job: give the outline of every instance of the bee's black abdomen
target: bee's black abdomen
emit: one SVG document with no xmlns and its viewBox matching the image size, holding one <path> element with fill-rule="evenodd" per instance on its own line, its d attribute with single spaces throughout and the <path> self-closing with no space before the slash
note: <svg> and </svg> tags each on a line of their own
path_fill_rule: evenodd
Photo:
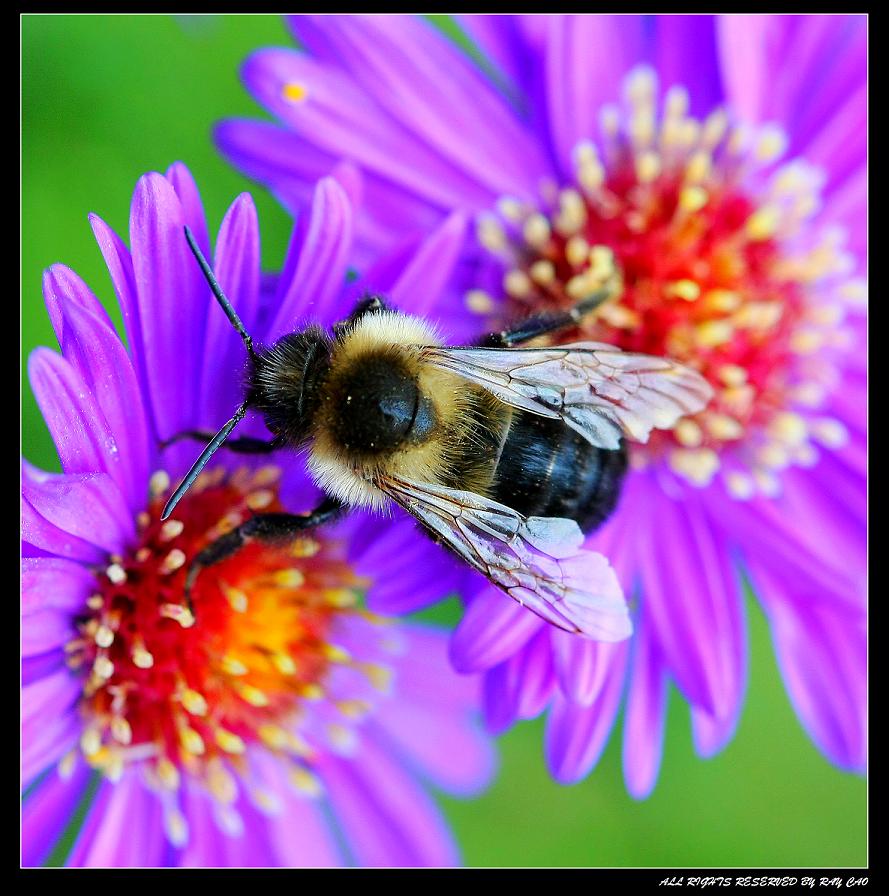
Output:
<svg viewBox="0 0 889 896">
<path fill-rule="evenodd" d="M 576 520 L 584 532 L 591 532 L 609 516 L 616 505 L 627 464 L 627 452 L 625 442 L 616 450 L 598 449 L 561 421 L 516 410 L 497 467 L 493 498 L 528 516 L 564 517 Z"/>
</svg>

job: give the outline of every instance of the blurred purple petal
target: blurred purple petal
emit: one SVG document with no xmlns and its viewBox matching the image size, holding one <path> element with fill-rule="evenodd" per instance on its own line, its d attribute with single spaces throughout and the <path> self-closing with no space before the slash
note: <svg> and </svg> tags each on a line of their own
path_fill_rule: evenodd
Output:
<svg viewBox="0 0 889 896">
<path fill-rule="evenodd" d="M 288 252 L 289 257 L 278 288 L 282 293 L 278 310 L 269 327 L 267 341 L 272 341 L 297 328 L 306 318 L 328 324 L 335 307 L 338 294 L 344 283 L 352 241 L 352 211 L 347 197 L 341 186 L 333 179 L 328 177 L 320 181 L 315 191 L 311 209 L 305 224 L 300 226 Z"/>
<path fill-rule="evenodd" d="M 209 235 L 203 208 L 198 189 L 189 169 L 181 162 L 175 162 L 166 171 L 165 176 L 174 189 L 182 208 L 183 218 L 184 223 L 188 225 L 205 257 L 210 258 L 210 248 Z"/>
<path fill-rule="evenodd" d="M 776 653 L 783 678 L 794 707 L 808 733 L 819 747 L 835 764 L 848 771 L 864 772 L 867 758 L 867 647 L 865 618 L 863 614 L 855 614 L 810 590 L 793 574 L 767 570 L 759 563 L 751 562 L 752 578 L 770 622 Z"/>
<path fill-rule="evenodd" d="M 255 207 L 249 194 L 243 193 L 235 200 L 224 217 L 216 242 L 213 269 L 219 284 L 240 318 L 248 334 L 254 334 L 259 305 L 259 278 L 260 252 L 258 224 Z M 214 300 L 207 310 L 207 322 L 202 365 L 201 394 L 205 396 L 199 420 L 215 430 L 234 412 L 243 399 L 242 373 L 248 358 L 242 339 Z"/>
<path fill-rule="evenodd" d="M 28 359 L 29 377 L 34 394 L 56 447 L 64 473 L 75 474 L 97 471 L 107 473 L 118 482 L 126 482 L 125 467 L 127 461 L 122 455 L 123 445 L 119 445 L 99 405 L 96 397 L 88 388 L 81 375 L 62 357 L 45 348 L 36 348 Z"/>
<path fill-rule="evenodd" d="M 149 387 L 137 293 L 131 255 L 128 249 L 118 235 L 97 215 L 91 214 L 89 218 L 91 226 L 109 272 L 123 319 L 129 352 L 141 389 L 142 395 L 147 397 Z M 153 418 L 148 422 L 153 428 Z"/>
<path fill-rule="evenodd" d="M 535 718 L 546 707 L 555 687 L 556 679 L 553 668 L 552 648 L 550 642 L 551 634 L 548 627 L 543 627 L 523 648 L 515 653 L 506 661 L 489 670 L 484 677 L 484 703 L 486 723 L 489 731 L 496 734 L 506 730 L 515 720 Z"/>
<path fill-rule="evenodd" d="M 485 670 L 502 662 L 523 646 L 545 623 L 530 611 L 498 590 L 491 587 L 484 589 L 473 598 L 454 632 L 450 644 L 450 658 L 455 668 L 460 672 L 471 672 Z"/>
<path fill-rule="evenodd" d="M 320 766 L 323 781 L 350 848 L 359 864 L 369 866 L 449 866 L 459 863 L 457 849 L 439 813 L 429 798 L 391 757 L 371 738 L 364 738 L 360 761 L 348 761 L 326 757 Z"/>
<path fill-rule="evenodd" d="M 157 173 L 148 173 L 138 181 L 131 206 L 130 231 L 134 277 L 139 299 L 138 307 L 151 406 L 157 431 L 161 438 L 167 438 L 188 428 L 195 419 L 200 366 L 205 324 L 214 301 L 195 260 L 190 253 L 184 235 L 185 215 L 179 199 L 169 181 Z"/>
<path fill-rule="evenodd" d="M 24 615 L 48 608 L 53 608 L 73 613 L 82 608 L 88 596 L 97 588 L 95 573 L 78 563 L 64 559 L 48 558 L 25 559 L 22 561 L 21 585 L 22 589 L 22 611 Z"/>
<path fill-rule="evenodd" d="M 390 118 L 358 84 L 338 70 L 290 50 L 265 49 L 250 56 L 241 71 L 245 84 L 255 98 L 292 129 L 323 151 L 351 159 L 367 172 L 410 190 L 438 205 L 452 204 L 464 195 L 474 196 L 477 205 L 486 201 L 491 194 L 469 175 L 455 168 L 403 125 Z M 298 100 L 288 99 L 285 91 L 293 84 L 301 96 Z"/>
<path fill-rule="evenodd" d="M 595 15 L 547 16 L 547 33 L 545 55 L 545 98 L 552 152 L 562 174 L 567 177 L 573 170 L 572 153 L 579 140 L 592 138 L 598 131 L 598 114 L 603 105 L 614 102 L 618 98 L 621 80 L 633 66 L 644 60 L 646 47 L 644 23 L 640 16 Z M 591 59 L 595 59 L 596 77 L 588 77 Z"/>
<path fill-rule="evenodd" d="M 605 684 L 598 700 L 587 708 L 567 701 L 557 692 L 547 720 L 546 733 L 546 759 L 550 772 L 559 783 L 566 784 L 574 783 L 587 775 L 598 761 L 612 727 L 623 691 L 627 652 L 627 641 L 616 645 Z"/>
<path fill-rule="evenodd" d="M 643 573 L 646 612 L 651 620 L 653 635 L 673 676 L 686 697 L 710 713 L 725 715 L 738 699 L 743 674 L 736 659 L 746 650 L 739 606 L 740 588 L 727 557 L 726 547 L 709 527 L 695 493 L 689 493 L 681 505 L 660 497 L 657 526 L 660 531 L 670 533 L 670 537 L 660 537 L 652 530 L 645 541 L 645 549 L 651 554 Z"/>
<path fill-rule="evenodd" d="M 23 496 L 37 515 L 58 529 L 75 537 L 80 541 L 97 545 L 110 553 L 122 553 L 134 532 L 133 520 L 114 481 L 104 473 L 68 475 L 41 482 L 26 481 L 23 486 Z M 35 518 L 35 523 L 39 527 L 39 519 Z"/>
<path fill-rule="evenodd" d="M 344 16 L 333 19 L 307 16 L 293 19 L 296 33 L 310 44 L 316 35 L 336 59 L 391 117 L 410 134 L 415 135 L 458 170 L 489 190 L 493 197 L 502 194 L 532 197 L 538 180 L 546 171 L 546 165 L 531 134 L 521 127 L 501 97 L 458 47 L 446 40 L 431 25 L 416 18 L 401 16 Z M 430 107 L 430 96 L 435 96 L 434 106 Z"/>
<path fill-rule="evenodd" d="M 70 777 L 63 779 L 51 772 L 35 791 L 23 802 L 21 838 L 22 848 L 21 864 L 25 867 L 39 867 L 45 863 L 68 824 L 83 794 L 90 776 L 90 767 L 81 761 L 76 766 Z"/>
<path fill-rule="evenodd" d="M 629 681 L 623 732 L 623 770 L 628 791 L 635 799 L 646 799 L 652 791 L 658 776 L 662 755 L 667 704 L 667 682 L 664 667 L 650 633 L 650 627 L 642 613 L 635 623 L 636 629 L 628 677 Z"/>
<path fill-rule="evenodd" d="M 44 293 L 59 319 L 57 330 L 63 356 L 77 372 L 95 399 L 106 421 L 120 460 L 109 469 L 123 489 L 132 513 L 143 509 L 146 498 L 145 484 L 148 478 L 150 446 L 146 416 L 138 381 L 129 357 L 113 327 L 98 302 L 74 273 L 57 264 L 44 275 Z"/>
<path fill-rule="evenodd" d="M 118 783 L 103 782 L 97 792 L 66 863 L 73 867 L 148 867 L 160 865 L 160 860 L 166 845 L 163 836 L 160 804 L 155 795 L 147 790 L 138 774 L 126 774 Z M 133 819 L 139 819 L 138 826 L 133 824 Z"/>
</svg>

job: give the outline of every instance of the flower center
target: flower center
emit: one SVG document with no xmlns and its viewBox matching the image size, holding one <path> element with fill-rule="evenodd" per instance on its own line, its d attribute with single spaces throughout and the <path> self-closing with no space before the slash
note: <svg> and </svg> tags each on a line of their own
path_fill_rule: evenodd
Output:
<svg viewBox="0 0 889 896">
<path fill-rule="evenodd" d="M 657 433 L 634 453 L 634 464 L 643 466 L 663 460 L 674 473 L 697 485 L 707 485 L 720 470 L 729 489 L 737 498 L 777 491 L 775 472 L 793 463 L 809 465 L 818 457 L 812 441 L 836 447 L 846 438 L 840 423 L 814 415 L 838 377 L 835 361 L 850 344 L 850 334 L 843 329 L 844 303 L 863 300 L 863 284 L 847 279 L 852 260 L 840 250 L 841 235 L 809 226 L 819 206 L 820 173 L 800 161 L 776 167 L 785 142 L 776 128 L 764 128 L 758 133 L 729 125 L 728 115 L 719 109 L 702 122 L 687 116 L 688 96 L 682 87 L 668 90 L 660 120 L 656 113 L 656 83 L 649 69 L 637 69 L 625 80 L 625 107 L 603 109 L 601 148 L 587 141 L 574 148 L 575 183 L 564 189 L 545 183 L 538 206 L 505 197 L 498 202 L 497 213 L 479 219 L 479 241 L 503 262 L 506 320 L 544 309 L 567 308 L 619 274 L 623 289 L 570 333 L 560 334 L 557 341 L 595 340 L 614 344 L 625 350 L 670 357 L 699 370 L 714 387 L 715 397 L 705 411 L 680 421 L 669 433 Z M 470 308 L 486 316 L 496 307 L 491 295 L 475 289 L 465 297 Z"/>
<path fill-rule="evenodd" d="M 169 490 L 169 476 L 155 473 L 149 510 L 140 515 L 138 545 L 97 572 L 97 588 L 80 623 L 78 636 L 68 644 L 69 666 L 86 671 L 81 709 L 85 724 L 79 747 L 86 761 L 112 779 L 118 779 L 128 764 L 138 763 L 149 786 L 161 793 L 175 793 L 183 774 L 192 776 L 217 802 L 223 827 L 237 829 L 240 823 L 232 807 L 238 792 L 237 779 L 247 775 L 250 748 L 275 752 L 286 763 L 291 783 L 302 794 L 317 795 L 321 785 L 312 771 L 313 757 L 319 749 L 347 750 L 353 738 L 352 726 L 371 709 L 372 692 L 386 689 L 389 670 L 372 655 L 379 642 L 380 620 L 357 607 L 364 584 L 345 563 L 343 547 L 314 532 L 279 547 L 250 542 L 231 557 L 200 571 L 192 590 L 193 614 L 184 599 L 184 583 L 190 564 L 201 549 L 250 517 L 252 511 L 280 511 L 277 468 L 266 467 L 254 472 L 203 472 L 170 519 L 162 523 L 159 517 Z M 173 843 L 185 842 L 184 815 L 170 802 L 166 828 Z M 274 793 L 255 786 L 250 793 L 260 805 L 276 802 Z M 365 686 L 337 684 L 336 669 L 349 671 Z M 359 646 L 350 643 L 360 633 Z"/>
</svg>

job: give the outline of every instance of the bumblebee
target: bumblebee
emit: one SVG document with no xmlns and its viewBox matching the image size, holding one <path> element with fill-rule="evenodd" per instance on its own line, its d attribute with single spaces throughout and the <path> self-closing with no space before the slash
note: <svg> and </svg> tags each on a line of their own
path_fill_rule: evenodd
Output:
<svg viewBox="0 0 889 896">
<path fill-rule="evenodd" d="M 587 342 L 544 348 L 522 347 L 532 339 L 576 323 L 615 293 L 604 287 L 566 312 L 537 315 L 512 329 L 486 335 L 476 346 L 446 347 L 427 321 L 395 311 L 376 295 L 363 298 L 348 318 L 328 331 L 314 325 L 286 335 L 270 347 L 255 348 L 187 227 L 187 241 L 217 300 L 245 343 L 248 359 L 245 399 L 234 415 L 211 440 L 164 508 L 165 520 L 208 461 L 250 408 L 262 414 L 273 440 L 231 439 L 226 447 L 251 453 L 307 447 L 309 471 L 328 497 L 308 515 L 258 514 L 207 546 L 196 556 L 185 583 L 188 592 L 201 569 L 232 555 L 249 539 L 279 541 L 329 521 L 351 506 L 383 510 L 391 500 L 412 514 L 433 539 L 444 545 L 505 592 L 556 627 L 599 640 L 618 641 L 631 635 L 631 623 L 621 588 L 605 556 L 583 548 L 584 537 L 606 519 L 615 506 L 628 462 L 625 436 L 644 442 L 653 428 L 671 428 L 680 417 L 700 411 L 712 397 L 710 387 L 697 372 L 663 358 L 627 353 L 607 344 Z M 176 437 L 207 438 L 193 430 Z"/>
</svg>

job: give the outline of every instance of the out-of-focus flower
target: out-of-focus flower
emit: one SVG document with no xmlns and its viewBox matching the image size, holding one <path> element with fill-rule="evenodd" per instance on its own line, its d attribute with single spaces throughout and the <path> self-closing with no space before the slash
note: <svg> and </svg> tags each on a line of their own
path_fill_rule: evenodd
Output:
<svg viewBox="0 0 889 896">
<path fill-rule="evenodd" d="M 570 306 L 616 264 L 623 274 L 624 293 L 560 340 L 591 339 L 681 360 L 703 372 L 717 393 L 709 408 L 633 452 L 635 468 L 616 515 L 590 542 L 614 563 L 627 593 L 635 596 L 637 635 L 630 644 L 601 645 L 555 632 L 487 587 L 474 594 L 452 644 L 452 658 L 462 670 L 486 670 L 486 709 L 494 731 L 549 708 L 546 755 L 560 781 L 578 780 L 594 766 L 624 700 L 624 765 L 628 788 L 639 797 L 651 792 L 660 764 L 668 682 L 672 679 L 691 705 L 695 750 L 713 755 L 730 740 L 744 699 L 747 650 L 739 559 L 768 617 L 782 674 L 800 720 L 821 750 L 842 769 L 863 770 L 866 740 L 865 534 L 866 498 L 865 233 L 866 22 L 863 16 L 466 16 L 460 21 L 490 62 L 479 67 L 440 32 L 418 18 L 296 17 L 289 22 L 306 52 L 266 48 L 249 57 L 242 72 L 248 89 L 282 124 L 229 120 L 217 127 L 217 144 L 237 167 L 266 183 L 288 207 L 302 196 L 301 180 L 345 157 L 361 167 L 370 214 L 361 235 L 365 247 L 384 245 L 400 234 L 423 231 L 457 209 L 475 216 L 477 238 L 464 249 L 458 290 L 435 310 L 456 339 L 529 312 Z"/>
<path fill-rule="evenodd" d="M 443 594 L 453 587 L 450 563 L 438 570 L 440 549 L 415 534 L 410 521 L 351 518 L 279 547 L 254 543 L 200 574 L 193 589 L 193 614 L 184 599 L 184 579 L 192 559 L 202 547 L 258 510 L 307 510 L 318 497 L 297 456 L 247 463 L 221 450 L 166 522 L 159 521 L 165 499 L 196 453 L 195 442 L 158 450 L 161 440 L 199 426 L 217 427 L 237 404 L 244 348 L 213 300 L 182 233 L 188 223 L 207 254 L 210 246 L 197 189 L 187 169 L 178 163 L 165 176 L 150 172 L 138 181 L 131 208 L 129 249 L 99 217 L 91 221 L 123 312 L 129 352 L 88 286 L 69 268 L 55 264 L 44 276 L 44 295 L 62 353 L 38 348 L 28 363 L 32 386 L 59 453 L 63 474 L 51 474 L 23 464 L 23 865 L 45 862 L 92 782 L 99 782 L 67 861 L 74 865 L 448 865 L 460 860 L 450 833 L 423 781 L 457 794 L 473 794 L 490 779 L 493 753 L 469 718 L 478 682 L 464 681 L 448 667 L 446 634 L 427 626 L 395 624 L 361 608 L 360 594 L 406 589 Z M 273 341 L 309 317 L 326 325 L 347 315 L 352 291 L 345 288 L 354 212 L 343 190 L 329 178 L 319 182 L 276 287 L 260 289 L 258 225 L 249 195 L 238 197 L 222 223 L 215 249 L 215 270 L 235 309 L 259 341 Z M 391 267 L 394 291 L 432 244 L 441 245 L 447 226 Z M 445 251 L 427 265 L 447 264 Z"/>
</svg>

